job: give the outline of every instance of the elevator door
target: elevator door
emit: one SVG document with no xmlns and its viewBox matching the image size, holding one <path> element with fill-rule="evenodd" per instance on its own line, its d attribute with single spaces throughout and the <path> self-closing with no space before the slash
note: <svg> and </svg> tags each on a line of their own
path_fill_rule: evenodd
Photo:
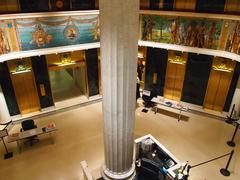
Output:
<svg viewBox="0 0 240 180">
<path fill-rule="evenodd" d="M 12 83 L 13 83 L 14 90 L 17 100 L 17 101 L 21 114 L 24 114 L 36 111 L 39 111 L 40 109 L 39 101 L 37 91 L 35 84 L 33 73 L 32 71 L 27 71 L 29 72 L 25 72 L 16 74 L 11 74 Z"/>
<path fill-rule="evenodd" d="M 166 74 L 165 78 L 164 93 L 164 97 L 170 99 L 177 101 L 180 101 L 181 99 L 183 86 L 185 74 L 187 58 L 188 58 L 188 54 L 186 53 L 175 51 L 168 51 L 168 57 Z"/>
<path fill-rule="evenodd" d="M 203 107 L 206 108 L 218 111 L 222 111 L 224 107 L 225 103 L 228 93 L 231 83 L 233 75 L 233 71 L 234 71 L 236 65 L 236 61 L 232 61 L 228 59 L 216 57 L 214 57 L 211 70 L 207 88 L 205 96 L 204 103 Z"/>
<path fill-rule="evenodd" d="M 212 70 L 210 76 L 204 102 L 204 108 L 212 109 L 213 110 L 222 111 L 227 97 L 228 92 L 232 77 L 232 73 L 228 72 L 220 71 L 216 70 Z"/>
<path fill-rule="evenodd" d="M 183 85 L 185 72 L 185 64 L 182 64 L 172 63 L 168 61 L 167 68 L 165 83 L 164 90 L 164 97 L 170 99 L 178 101 L 182 100 L 181 99 Z"/>
</svg>

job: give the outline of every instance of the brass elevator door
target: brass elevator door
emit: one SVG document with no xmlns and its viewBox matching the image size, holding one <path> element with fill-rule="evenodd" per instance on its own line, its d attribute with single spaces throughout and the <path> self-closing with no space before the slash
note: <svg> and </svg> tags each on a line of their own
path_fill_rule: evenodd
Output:
<svg viewBox="0 0 240 180">
<path fill-rule="evenodd" d="M 21 114 L 24 114 L 40 110 L 40 106 L 38 96 L 36 87 L 34 79 L 33 72 L 32 71 L 28 71 L 30 72 L 26 72 L 17 74 L 11 74 L 12 83 L 13 83 L 14 90 L 19 108 Z"/>
<path fill-rule="evenodd" d="M 213 110 L 222 111 L 224 107 L 228 92 L 232 77 L 232 73 L 214 70 L 212 70 L 210 76 L 206 93 L 204 103 L 204 108 L 212 109 Z"/>
<path fill-rule="evenodd" d="M 167 67 L 166 77 L 165 81 L 164 92 L 164 97 L 170 99 L 178 101 L 182 100 L 181 99 L 183 85 L 185 73 L 185 65 L 183 64 L 179 64 L 168 62 Z"/>
</svg>

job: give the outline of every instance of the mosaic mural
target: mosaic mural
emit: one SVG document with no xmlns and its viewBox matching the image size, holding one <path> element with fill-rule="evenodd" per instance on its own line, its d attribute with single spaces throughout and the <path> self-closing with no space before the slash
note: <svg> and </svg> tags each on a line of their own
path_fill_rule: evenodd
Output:
<svg viewBox="0 0 240 180">
<path fill-rule="evenodd" d="M 228 51 L 235 53 L 240 54 L 240 22 L 238 21 L 230 21 L 232 22 L 228 22 L 228 30 L 227 39 L 226 43 L 225 50 Z"/>
<path fill-rule="evenodd" d="M 159 42 L 162 43 L 168 43 L 202 48 L 217 49 L 218 47 L 220 37 L 221 33 L 222 21 L 217 20 L 203 19 L 194 19 L 179 17 L 175 17 L 151 15 L 142 15 L 142 40 Z"/>
<path fill-rule="evenodd" d="M 15 21 L 18 33 L 19 41 L 20 46 L 21 44 L 21 50 L 30 50 L 40 48 L 45 48 L 62 46 L 78 44 L 89 43 L 95 42 L 99 41 L 99 33 L 100 35 L 99 26 L 98 15 L 84 15 L 86 16 L 62 17 L 47 18 L 25 19 L 20 19 Z"/>
<path fill-rule="evenodd" d="M 10 51 L 9 44 L 6 34 L 5 30 L 6 28 L 5 29 L 5 25 L 4 21 L 0 21 L 0 55 L 3 54 L 8 53 Z"/>
<path fill-rule="evenodd" d="M 43 48 L 57 47 L 71 45 L 98 42 L 100 38 L 99 19 L 98 15 L 81 15 L 75 16 L 54 17 L 35 18 L 8 20 L 0 20 L 0 55 L 13 51 L 21 51 L 38 49 Z M 172 16 L 148 15 L 141 15 L 141 40 L 150 41 L 194 47 L 225 50 L 230 52 L 240 54 L 240 21 L 207 19 L 199 18 L 192 18 Z"/>
</svg>

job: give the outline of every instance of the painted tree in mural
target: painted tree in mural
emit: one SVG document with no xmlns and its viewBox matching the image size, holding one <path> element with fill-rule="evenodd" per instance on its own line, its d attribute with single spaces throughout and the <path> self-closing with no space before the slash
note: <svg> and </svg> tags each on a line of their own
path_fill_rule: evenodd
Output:
<svg viewBox="0 0 240 180">
<path fill-rule="evenodd" d="M 143 32 L 142 36 L 143 40 L 152 40 L 152 33 L 153 25 L 152 18 L 149 16 L 143 16 L 143 29 L 142 33 Z"/>
<path fill-rule="evenodd" d="M 154 24 L 154 28 L 156 33 L 155 34 L 156 40 L 160 42 L 164 42 L 169 43 L 170 32 L 171 24 L 170 26 L 171 20 L 169 18 L 162 16 L 152 16 L 152 20 Z M 157 33 L 158 32 L 160 33 Z"/>
<path fill-rule="evenodd" d="M 145 40 L 151 40 L 161 42 L 168 42 L 168 37 L 169 35 L 167 34 L 169 30 L 170 25 L 169 21 L 166 17 L 158 16 L 143 16 L 142 18 L 143 22 L 142 31 L 142 39 Z"/>
</svg>

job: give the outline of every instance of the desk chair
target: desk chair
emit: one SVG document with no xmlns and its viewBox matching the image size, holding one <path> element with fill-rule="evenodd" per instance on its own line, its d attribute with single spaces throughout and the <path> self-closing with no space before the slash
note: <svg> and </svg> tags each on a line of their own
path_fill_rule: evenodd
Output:
<svg viewBox="0 0 240 180">
<path fill-rule="evenodd" d="M 22 127 L 20 131 L 22 131 L 20 132 L 30 130 L 36 128 L 38 127 L 35 125 L 33 120 L 31 119 L 27 120 L 21 122 Z M 39 138 L 38 140 L 37 136 L 33 136 L 26 138 L 28 140 L 23 143 L 25 144 L 29 142 L 30 144 L 30 146 L 32 146 L 34 141 L 39 142 Z"/>
<path fill-rule="evenodd" d="M 142 98 L 144 102 L 145 103 L 143 103 L 146 108 L 154 107 L 155 105 L 155 103 L 153 102 L 151 102 L 151 100 L 154 96 L 154 93 L 150 91 L 146 90 L 143 90 Z"/>
<path fill-rule="evenodd" d="M 142 179 L 156 180 L 160 180 L 159 177 L 160 166 L 156 163 L 155 162 L 145 158 L 142 158 L 141 161 L 141 165 L 139 169 L 139 174 L 141 177 L 145 177 Z"/>
</svg>

